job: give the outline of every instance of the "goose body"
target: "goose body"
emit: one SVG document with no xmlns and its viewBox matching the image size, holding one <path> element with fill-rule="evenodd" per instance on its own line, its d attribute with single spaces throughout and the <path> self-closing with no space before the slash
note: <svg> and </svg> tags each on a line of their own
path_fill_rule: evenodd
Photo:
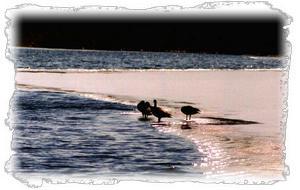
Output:
<svg viewBox="0 0 300 190">
<path fill-rule="evenodd" d="M 154 116 L 158 118 L 158 122 L 160 122 L 161 118 L 170 118 L 171 116 L 171 114 L 163 110 L 159 107 L 157 107 L 157 102 L 158 101 L 154 100 L 154 106 L 151 106 L 151 111 Z"/>
<path fill-rule="evenodd" d="M 137 109 L 141 112 L 143 117 L 146 119 L 147 119 L 148 115 L 151 115 L 151 110 L 150 106 L 151 107 L 149 102 L 142 101 L 137 104 Z"/>
<path fill-rule="evenodd" d="M 185 114 L 186 116 L 186 120 L 188 120 L 188 116 L 190 120 L 191 119 L 191 115 L 193 115 L 199 113 L 200 111 L 199 109 L 191 106 L 184 106 L 182 107 L 181 108 L 181 112 Z"/>
</svg>

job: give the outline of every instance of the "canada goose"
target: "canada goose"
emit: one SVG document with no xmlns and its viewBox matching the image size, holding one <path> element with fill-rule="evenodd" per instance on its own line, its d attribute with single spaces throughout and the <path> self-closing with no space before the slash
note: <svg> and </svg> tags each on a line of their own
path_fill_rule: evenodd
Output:
<svg viewBox="0 0 300 190">
<path fill-rule="evenodd" d="M 181 112 L 185 114 L 186 116 L 186 120 L 188 120 L 188 116 L 189 116 L 189 120 L 191 119 L 191 115 L 193 115 L 199 113 L 200 111 L 199 109 L 191 106 L 184 106 L 182 107 L 181 108 Z"/>
<path fill-rule="evenodd" d="M 171 114 L 167 112 L 166 112 L 159 107 L 157 107 L 157 102 L 156 100 L 152 101 L 154 102 L 154 106 L 151 106 L 151 111 L 154 116 L 158 118 L 158 122 L 160 122 L 161 118 L 170 118 L 171 116 Z"/>
<path fill-rule="evenodd" d="M 147 119 L 148 115 L 151 115 L 151 111 L 150 104 L 149 102 L 146 102 L 144 100 L 140 101 L 137 105 L 137 109 L 141 112 L 144 119 Z"/>
</svg>

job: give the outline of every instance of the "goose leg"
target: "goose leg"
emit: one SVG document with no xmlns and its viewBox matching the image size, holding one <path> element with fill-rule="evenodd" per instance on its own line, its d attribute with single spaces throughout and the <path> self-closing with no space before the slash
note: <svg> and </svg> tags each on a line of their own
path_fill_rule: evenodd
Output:
<svg viewBox="0 0 300 190">
<path fill-rule="evenodd" d="M 186 115 L 186 120 L 188 120 L 188 115 Z"/>
<path fill-rule="evenodd" d="M 158 122 L 160 122 L 161 118 L 158 118 Z"/>
</svg>

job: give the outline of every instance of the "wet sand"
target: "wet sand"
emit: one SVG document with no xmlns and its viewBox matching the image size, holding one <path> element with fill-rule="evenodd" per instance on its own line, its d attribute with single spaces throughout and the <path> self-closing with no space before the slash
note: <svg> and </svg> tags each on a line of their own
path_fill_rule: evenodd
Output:
<svg viewBox="0 0 300 190">
<path fill-rule="evenodd" d="M 205 71 L 151 71 L 89 72 L 56 73 L 38 72 L 16 72 L 16 83 L 34 88 L 48 88 L 79 92 L 80 93 L 94 93 L 132 97 L 137 100 L 146 99 L 150 101 L 156 98 L 163 107 L 172 104 L 178 106 L 190 104 L 201 109 L 202 113 L 194 117 L 195 123 L 191 124 L 191 130 L 182 130 L 178 123 L 171 127 L 165 127 L 158 130 L 175 134 L 191 140 L 196 144 L 199 150 L 206 157 L 198 164 L 194 164 L 197 168 L 212 180 L 225 179 L 235 181 L 246 180 L 253 181 L 262 179 L 267 180 L 283 180 L 282 173 L 284 169 L 283 150 L 283 134 L 280 124 L 282 116 L 282 91 L 281 84 L 282 72 L 277 70 L 266 70 L 258 71 L 242 70 L 234 71 L 209 70 Z M 199 125 L 198 120 L 205 116 L 247 120 L 257 122 L 260 124 L 246 125 Z M 175 109 L 171 110 L 176 119 L 183 120 L 185 116 Z"/>
</svg>

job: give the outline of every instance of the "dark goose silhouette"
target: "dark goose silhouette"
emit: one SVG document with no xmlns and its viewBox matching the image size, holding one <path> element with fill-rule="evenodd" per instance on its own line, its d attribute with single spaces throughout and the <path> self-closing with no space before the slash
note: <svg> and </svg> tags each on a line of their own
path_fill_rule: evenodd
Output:
<svg viewBox="0 0 300 190">
<path fill-rule="evenodd" d="M 186 119 L 187 121 L 189 116 L 189 120 L 191 119 L 191 115 L 193 115 L 199 113 L 200 111 L 199 109 L 191 106 L 184 106 L 182 107 L 181 108 L 181 112 L 185 114 L 186 115 Z"/>
<path fill-rule="evenodd" d="M 171 118 L 171 114 L 167 112 L 166 112 L 159 107 L 157 107 L 157 102 L 156 100 L 152 101 L 154 102 L 154 106 L 151 106 L 151 111 L 154 116 L 158 118 L 158 122 L 160 122 L 161 118 Z"/>
<path fill-rule="evenodd" d="M 150 115 L 151 115 L 151 111 L 150 104 L 149 102 L 145 102 L 144 100 L 140 102 L 137 104 L 137 109 L 141 112 L 144 119 L 147 119 L 149 114 Z"/>
</svg>

